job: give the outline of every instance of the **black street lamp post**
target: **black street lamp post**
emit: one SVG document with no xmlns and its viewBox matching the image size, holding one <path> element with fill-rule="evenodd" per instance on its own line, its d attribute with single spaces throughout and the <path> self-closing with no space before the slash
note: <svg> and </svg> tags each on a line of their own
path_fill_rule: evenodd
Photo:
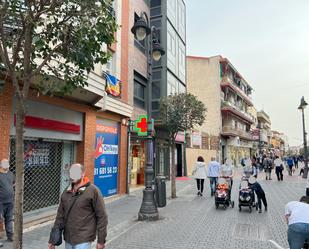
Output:
<svg viewBox="0 0 309 249">
<path fill-rule="evenodd" d="M 304 110 L 308 104 L 305 100 L 303 95 L 302 99 L 301 97 L 301 102 L 299 107 L 297 108 L 302 111 L 302 115 L 303 131 L 304 150 L 304 156 L 305 166 L 303 176 L 303 178 L 307 178 L 308 172 L 308 158 L 307 141 L 307 135 L 305 127 L 305 119 Z"/>
<path fill-rule="evenodd" d="M 148 36 L 147 56 L 147 60 L 148 82 L 147 96 L 148 100 L 147 105 L 148 127 L 147 146 L 147 161 L 145 171 L 145 188 L 143 191 L 143 197 L 142 204 L 140 210 L 138 214 L 138 219 L 142 221 L 145 220 L 158 220 L 159 216 L 157 206 L 155 202 L 154 195 L 154 191 L 152 187 L 153 177 L 154 173 L 153 164 L 154 157 L 153 138 L 153 132 L 152 111 L 152 64 L 153 60 L 158 61 L 160 60 L 161 56 L 165 54 L 164 50 L 161 46 L 159 42 L 155 37 L 156 28 L 153 25 L 150 29 L 149 19 L 146 13 L 142 12 L 141 16 L 134 24 L 131 31 L 135 36 L 137 40 L 142 41 Z"/>
</svg>

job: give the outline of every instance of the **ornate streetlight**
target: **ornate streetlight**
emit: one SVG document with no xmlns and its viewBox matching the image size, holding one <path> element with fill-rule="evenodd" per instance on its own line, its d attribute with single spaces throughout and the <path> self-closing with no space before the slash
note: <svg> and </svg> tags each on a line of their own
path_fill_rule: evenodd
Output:
<svg viewBox="0 0 309 249">
<path fill-rule="evenodd" d="M 141 16 L 134 24 L 131 31 L 139 41 L 143 40 L 147 37 L 148 38 L 147 55 L 147 59 L 148 67 L 147 65 L 148 77 L 148 95 L 147 93 L 148 100 L 147 105 L 148 125 L 147 148 L 147 161 L 145 171 L 145 188 L 143 191 L 143 199 L 141 207 L 138 216 L 138 220 L 158 220 L 159 216 L 157 207 L 155 202 L 154 195 L 154 191 L 152 187 L 153 176 L 154 172 L 153 165 L 154 154 L 153 147 L 153 139 L 152 132 L 153 134 L 152 115 L 152 64 L 153 60 L 158 61 L 165 53 L 158 40 L 155 36 L 156 29 L 153 25 L 150 29 L 149 19 L 146 13 L 142 12 Z"/>
<path fill-rule="evenodd" d="M 305 121 L 304 110 L 308 104 L 305 100 L 303 95 L 302 99 L 301 97 L 301 102 L 299 107 L 297 108 L 302 111 L 302 116 L 303 128 L 303 132 L 304 150 L 304 156 L 305 166 L 303 176 L 303 178 L 307 178 L 308 172 L 308 158 L 307 141 L 307 135 L 305 127 Z"/>
</svg>

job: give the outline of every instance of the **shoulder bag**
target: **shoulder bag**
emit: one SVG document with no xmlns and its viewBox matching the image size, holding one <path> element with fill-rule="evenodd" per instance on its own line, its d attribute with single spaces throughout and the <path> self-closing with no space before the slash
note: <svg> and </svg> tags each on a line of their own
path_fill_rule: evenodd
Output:
<svg viewBox="0 0 309 249">
<path fill-rule="evenodd" d="M 62 243 L 62 235 L 70 213 L 72 208 L 75 203 L 77 199 L 80 194 L 78 191 L 66 215 L 63 226 L 59 226 L 53 227 L 50 233 L 50 237 L 49 241 L 52 245 L 57 246 L 61 245 Z"/>
</svg>

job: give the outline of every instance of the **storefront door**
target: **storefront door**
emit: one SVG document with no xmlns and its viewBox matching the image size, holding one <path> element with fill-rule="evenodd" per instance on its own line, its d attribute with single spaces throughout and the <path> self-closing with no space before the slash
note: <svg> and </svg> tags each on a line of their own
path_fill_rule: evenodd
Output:
<svg viewBox="0 0 309 249">
<path fill-rule="evenodd" d="M 25 172 L 24 181 L 24 212 L 27 212 L 40 209 L 45 208 L 59 204 L 60 193 L 68 183 L 67 181 L 68 177 L 63 169 L 64 164 L 69 165 L 73 162 L 74 154 L 72 153 L 73 149 L 73 143 L 64 143 L 61 141 L 52 141 L 54 142 L 27 139 L 24 143 L 24 168 Z M 11 142 L 10 159 L 11 171 L 16 172 L 15 163 L 15 141 L 13 138 Z"/>
</svg>

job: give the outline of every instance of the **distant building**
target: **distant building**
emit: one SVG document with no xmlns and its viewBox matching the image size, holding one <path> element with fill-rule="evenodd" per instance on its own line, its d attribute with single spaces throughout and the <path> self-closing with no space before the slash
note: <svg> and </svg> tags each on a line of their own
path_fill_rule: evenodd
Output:
<svg viewBox="0 0 309 249">
<path fill-rule="evenodd" d="M 201 136 L 201 145 L 191 144 L 187 150 L 188 164 L 192 163 L 197 151 L 203 150 L 207 157 L 215 154 L 222 161 L 226 158 L 231 159 L 235 165 L 240 165 L 241 159 L 249 156 L 254 152 L 253 147 L 253 138 L 251 132 L 251 127 L 256 121 L 254 117 L 248 110 L 254 105 L 251 98 L 252 88 L 228 59 L 221 56 L 207 57 L 201 57 L 187 56 L 187 68 L 188 78 L 187 91 L 197 96 L 200 100 L 204 102 L 207 108 L 207 115 L 205 123 L 195 131 Z M 193 132 L 191 135 L 191 141 L 197 136 Z"/>
</svg>

